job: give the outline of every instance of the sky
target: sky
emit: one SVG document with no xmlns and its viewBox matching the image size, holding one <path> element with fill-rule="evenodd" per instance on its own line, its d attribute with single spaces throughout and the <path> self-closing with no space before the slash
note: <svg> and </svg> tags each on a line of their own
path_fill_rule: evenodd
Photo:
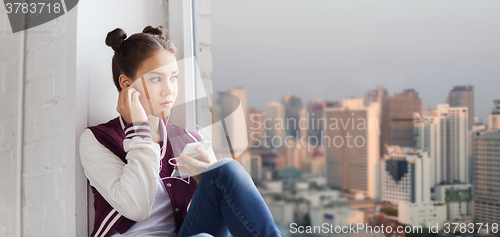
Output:
<svg viewBox="0 0 500 237">
<path fill-rule="evenodd" d="M 456 85 L 472 84 L 475 88 L 475 115 L 486 119 L 491 110 L 493 100 L 500 97 L 500 1 L 493 0 L 467 1 L 459 0 L 407 1 L 385 1 L 381 0 L 357 1 L 313 0 L 309 1 L 287 0 L 261 0 L 247 1 L 213 0 L 211 17 L 213 69 L 212 79 L 215 92 L 237 87 L 247 89 L 247 107 L 262 109 L 267 101 L 280 101 L 285 94 L 301 95 L 304 105 L 312 98 L 336 101 L 349 97 L 362 97 L 367 90 L 373 90 L 379 85 L 384 86 L 391 95 L 411 87 L 418 91 L 424 107 L 436 108 L 438 103 L 446 102 L 449 91 Z"/>
</svg>

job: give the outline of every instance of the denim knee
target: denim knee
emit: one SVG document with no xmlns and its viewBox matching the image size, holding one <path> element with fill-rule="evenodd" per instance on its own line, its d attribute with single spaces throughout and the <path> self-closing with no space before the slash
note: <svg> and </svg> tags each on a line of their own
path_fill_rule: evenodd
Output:
<svg viewBox="0 0 500 237">
<path fill-rule="evenodd" d="M 240 163 L 233 159 L 231 159 L 231 160 L 218 168 L 218 177 L 220 182 L 225 183 L 234 183 L 245 184 L 254 185 L 252 180 L 245 169 L 243 167 Z"/>
</svg>

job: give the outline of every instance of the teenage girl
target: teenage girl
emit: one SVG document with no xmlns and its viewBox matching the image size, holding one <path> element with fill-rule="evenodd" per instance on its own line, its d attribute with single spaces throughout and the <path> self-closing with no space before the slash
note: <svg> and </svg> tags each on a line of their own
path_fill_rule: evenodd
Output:
<svg viewBox="0 0 500 237">
<path fill-rule="evenodd" d="M 170 116 L 170 109 L 175 102 L 178 92 L 178 73 L 176 49 L 171 42 L 163 37 L 164 28 L 148 26 L 140 33 L 134 34 L 127 38 L 126 32 L 118 28 L 108 33 L 105 43 L 113 49 L 112 70 L 114 83 L 119 93 L 117 109 L 120 115 L 106 123 L 86 128 L 80 138 L 80 156 L 83 167 L 94 194 L 94 204 L 95 212 L 94 229 L 91 236 L 195 236 L 210 235 L 218 237 L 223 236 L 282 236 L 278 230 L 266 205 L 248 174 L 237 161 L 229 158 L 217 160 L 212 150 L 206 151 L 202 149 L 197 150 L 202 158 L 198 160 L 184 154 L 179 155 L 186 144 L 203 139 L 197 132 L 186 133 L 185 129 L 168 123 L 164 118 Z M 179 177 L 176 173 L 182 172 L 191 175 L 186 178 Z"/>
</svg>

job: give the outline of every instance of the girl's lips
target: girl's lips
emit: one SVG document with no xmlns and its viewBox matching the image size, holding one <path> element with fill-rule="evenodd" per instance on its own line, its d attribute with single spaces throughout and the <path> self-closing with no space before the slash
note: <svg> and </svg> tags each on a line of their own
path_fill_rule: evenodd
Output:
<svg viewBox="0 0 500 237">
<path fill-rule="evenodd" d="M 171 107 L 173 103 L 170 101 L 168 102 L 166 102 L 159 104 L 164 107 L 169 108 Z"/>
</svg>

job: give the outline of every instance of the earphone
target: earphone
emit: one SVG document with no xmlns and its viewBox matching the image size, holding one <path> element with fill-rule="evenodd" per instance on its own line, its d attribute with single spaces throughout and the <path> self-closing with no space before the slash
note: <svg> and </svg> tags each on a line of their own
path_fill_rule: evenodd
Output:
<svg viewBox="0 0 500 237">
<path fill-rule="evenodd" d="M 130 83 L 127 81 L 124 82 L 127 83 L 130 87 Z"/>
</svg>

